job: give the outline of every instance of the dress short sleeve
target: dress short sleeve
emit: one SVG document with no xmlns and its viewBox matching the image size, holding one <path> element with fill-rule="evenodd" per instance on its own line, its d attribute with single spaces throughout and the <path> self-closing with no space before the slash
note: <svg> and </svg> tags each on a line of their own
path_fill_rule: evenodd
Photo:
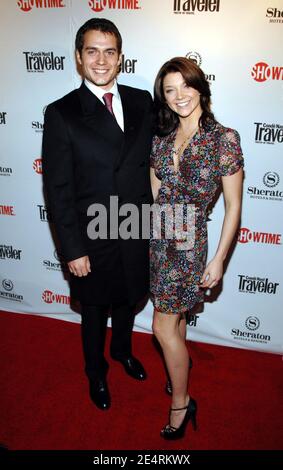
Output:
<svg viewBox="0 0 283 470">
<path fill-rule="evenodd" d="M 156 166 L 157 160 L 157 151 L 156 153 L 157 148 L 157 144 L 159 140 L 157 136 L 154 136 L 153 138 L 151 151 L 150 158 L 150 167 L 154 169 L 156 169 L 157 165 Z"/>
<path fill-rule="evenodd" d="M 244 162 L 240 142 L 240 137 L 237 131 L 232 129 L 226 128 L 221 138 L 220 145 L 220 156 L 219 167 L 221 176 L 229 176 L 235 173 L 244 166 Z"/>
</svg>

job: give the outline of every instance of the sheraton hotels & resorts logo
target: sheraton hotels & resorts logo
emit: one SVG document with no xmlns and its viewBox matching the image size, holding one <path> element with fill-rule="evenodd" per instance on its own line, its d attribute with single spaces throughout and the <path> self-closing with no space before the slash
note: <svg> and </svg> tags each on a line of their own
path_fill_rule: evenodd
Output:
<svg viewBox="0 0 283 470">
<path fill-rule="evenodd" d="M 244 322 L 244 328 L 235 327 L 231 329 L 231 335 L 234 340 L 241 341 L 251 342 L 262 343 L 268 344 L 271 340 L 271 336 L 260 331 L 258 331 L 261 325 L 261 323 L 258 317 L 254 315 L 249 315 Z"/>
<path fill-rule="evenodd" d="M 200 68 L 202 63 L 202 58 L 200 54 L 196 51 L 189 51 L 185 56 L 186 58 L 191 60 L 196 63 Z M 206 78 L 210 83 L 215 81 L 216 77 L 215 74 L 206 74 L 205 72 L 205 76 Z"/>
<path fill-rule="evenodd" d="M 60 8 L 64 8 L 66 6 L 63 0 L 21 0 L 17 1 L 17 3 L 18 7 L 24 12 L 30 12 L 33 8 L 42 9 Z"/>
<path fill-rule="evenodd" d="M 88 3 L 91 10 L 97 13 L 100 12 L 104 11 L 106 9 L 131 10 L 137 10 L 141 9 L 139 0 L 89 0 Z"/>
<path fill-rule="evenodd" d="M 13 172 L 13 169 L 11 167 L 7 167 L 3 166 L 0 165 L 0 176 L 11 176 Z"/>
<path fill-rule="evenodd" d="M 266 11 L 266 17 L 269 18 L 269 22 L 272 23 L 283 23 L 283 10 L 278 10 L 280 9 L 268 7 Z"/>
<path fill-rule="evenodd" d="M 3 279 L 2 284 L 2 288 L 5 290 L 2 290 L 0 285 L 0 298 L 10 301 L 23 302 L 24 298 L 23 296 L 15 292 L 14 291 L 14 283 L 9 279 Z"/>
<path fill-rule="evenodd" d="M 248 186 L 247 193 L 250 197 L 250 198 L 262 200 L 277 201 L 283 202 L 283 192 L 282 187 L 276 188 L 280 182 L 280 177 L 278 173 L 274 171 L 269 171 L 264 174 L 262 180 L 263 184 L 269 189 L 257 186 Z"/>
</svg>

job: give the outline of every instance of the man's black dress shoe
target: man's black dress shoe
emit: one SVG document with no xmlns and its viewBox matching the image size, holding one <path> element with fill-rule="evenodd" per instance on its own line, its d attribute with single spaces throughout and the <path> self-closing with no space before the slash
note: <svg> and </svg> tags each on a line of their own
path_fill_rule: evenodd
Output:
<svg viewBox="0 0 283 470">
<path fill-rule="evenodd" d="M 137 380 L 145 380 L 147 376 L 147 375 L 142 365 L 139 360 L 132 356 L 131 356 L 124 358 L 116 358 L 112 356 L 113 359 L 120 362 L 123 365 L 126 372 L 129 375 L 133 378 Z"/>
<path fill-rule="evenodd" d="M 89 384 L 89 388 L 90 396 L 95 405 L 99 408 L 103 410 L 106 410 L 110 408 L 111 404 L 111 400 L 106 380 L 104 379 L 97 379 L 93 380 L 90 380 Z"/>
</svg>

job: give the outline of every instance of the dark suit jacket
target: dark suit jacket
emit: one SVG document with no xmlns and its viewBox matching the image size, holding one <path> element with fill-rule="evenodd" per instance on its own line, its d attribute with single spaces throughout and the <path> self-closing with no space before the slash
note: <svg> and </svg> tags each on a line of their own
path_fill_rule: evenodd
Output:
<svg viewBox="0 0 283 470">
<path fill-rule="evenodd" d="M 90 257 L 92 273 L 83 278 L 72 277 L 71 287 L 73 295 L 84 303 L 106 303 L 118 300 L 125 296 L 131 303 L 135 303 L 147 293 L 149 272 L 148 265 L 148 240 L 137 239 L 121 240 L 91 240 L 87 234 L 87 225 L 93 217 L 87 216 L 88 207 L 94 203 L 100 203 L 109 208 L 110 195 L 119 197 L 119 204 L 133 203 L 140 207 L 144 203 L 149 205 L 152 201 L 149 174 L 149 159 L 152 135 L 152 99 L 148 92 L 126 86 L 118 86 L 122 102 L 124 117 L 124 134 L 115 119 L 106 108 L 83 83 L 80 88 L 49 105 L 46 109 L 43 140 L 43 173 L 48 205 L 51 212 L 63 254 L 66 260 L 70 261 L 86 255 Z"/>
</svg>

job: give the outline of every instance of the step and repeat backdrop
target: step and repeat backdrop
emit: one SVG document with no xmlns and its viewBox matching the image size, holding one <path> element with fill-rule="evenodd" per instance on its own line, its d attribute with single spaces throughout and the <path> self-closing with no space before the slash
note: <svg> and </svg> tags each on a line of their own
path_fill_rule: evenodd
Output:
<svg viewBox="0 0 283 470">
<path fill-rule="evenodd" d="M 211 85 L 214 114 L 220 122 L 239 131 L 245 159 L 245 174 L 241 228 L 220 289 L 207 296 L 203 311 L 188 319 L 188 337 L 192 340 L 278 353 L 282 353 L 283 335 L 282 297 L 283 163 L 282 146 L 283 140 L 283 59 L 282 54 L 283 0 L 24 0 L 2 0 L 0 6 L 1 47 L 0 106 L 0 256 L 1 263 L 0 282 L 0 310 L 42 315 L 80 323 L 80 316 L 70 301 L 66 267 L 54 245 L 52 234 L 52 221 L 43 196 L 41 159 L 41 147 L 45 106 L 78 86 L 82 82 L 75 65 L 74 42 L 77 29 L 90 17 L 104 17 L 116 22 L 124 40 L 122 69 L 118 79 L 120 83 L 152 91 L 155 77 L 161 65 L 172 56 L 185 56 L 193 59 L 202 67 Z M 209 217 L 209 260 L 213 255 L 218 244 L 224 212 L 223 200 L 221 195 Z M 152 306 L 150 301 L 136 317 L 135 330 L 151 332 Z"/>
</svg>

